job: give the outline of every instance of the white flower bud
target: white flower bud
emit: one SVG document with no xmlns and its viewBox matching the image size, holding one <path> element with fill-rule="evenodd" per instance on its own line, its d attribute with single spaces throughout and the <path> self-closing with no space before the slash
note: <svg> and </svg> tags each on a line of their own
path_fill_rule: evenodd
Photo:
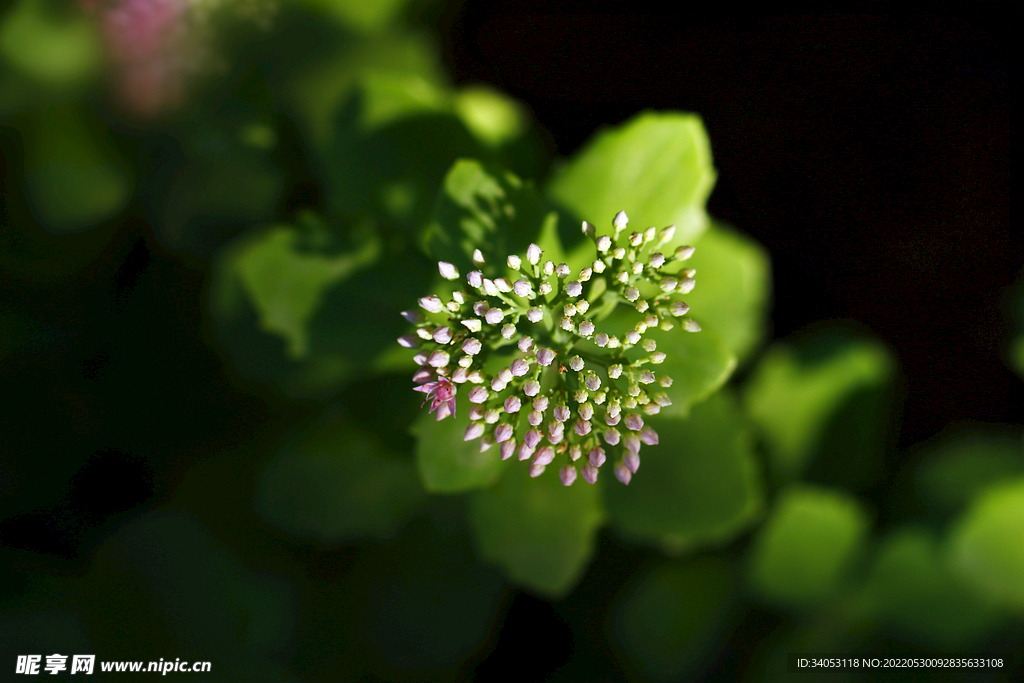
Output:
<svg viewBox="0 0 1024 683">
<path fill-rule="evenodd" d="M 538 245 L 531 243 L 527 250 L 527 260 L 533 265 L 537 265 L 539 262 L 543 252 Z"/>
<path fill-rule="evenodd" d="M 639 290 L 635 287 L 630 286 L 625 289 L 624 294 L 625 298 L 631 302 L 635 301 L 639 298 L 640 294 Z"/>
<path fill-rule="evenodd" d="M 483 288 L 485 292 L 488 296 L 499 296 L 499 290 L 495 283 L 491 280 L 487 278 L 483 278 Z"/>
<path fill-rule="evenodd" d="M 624 210 L 620 210 L 615 216 L 613 220 L 613 225 L 616 230 L 620 231 L 625 228 L 628 224 L 628 218 Z"/>
<path fill-rule="evenodd" d="M 482 253 L 479 249 L 475 249 L 472 255 L 472 260 L 475 265 L 480 266 L 485 265 L 485 259 Z"/>
<path fill-rule="evenodd" d="M 576 302 L 575 304 L 578 314 L 585 314 L 589 309 L 590 305 L 589 301 L 583 299 Z"/>
<path fill-rule="evenodd" d="M 463 352 L 470 356 L 476 355 L 482 350 L 482 344 L 477 338 L 468 338 L 463 341 L 462 348 Z"/>
<path fill-rule="evenodd" d="M 670 308 L 670 312 L 672 316 L 676 317 L 680 317 L 684 315 L 689 312 L 689 306 L 685 302 L 679 301 L 672 301 Z"/>
<path fill-rule="evenodd" d="M 512 286 L 510 282 L 506 277 L 500 277 L 494 280 L 494 284 L 500 292 L 506 293 L 512 291 Z"/>
<path fill-rule="evenodd" d="M 645 300 L 641 299 L 636 302 L 635 306 L 638 312 L 643 313 L 649 309 L 649 303 Z"/>
<path fill-rule="evenodd" d="M 595 337 L 595 343 L 600 347 L 604 347 L 608 345 L 609 337 L 606 333 L 598 333 Z"/>
<path fill-rule="evenodd" d="M 651 339 L 647 339 L 642 342 L 642 348 L 648 352 L 652 352 L 656 350 L 657 344 L 655 340 Z"/>
<path fill-rule="evenodd" d="M 638 261 L 631 266 L 630 270 L 633 274 L 638 275 L 642 272 L 644 267 L 642 263 Z"/>
<path fill-rule="evenodd" d="M 663 253 L 658 252 L 651 255 L 649 259 L 649 263 L 651 267 L 656 268 L 661 268 L 665 262 L 665 257 Z"/>
<path fill-rule="evenodd" d="M 671 240 L 674 236 L 676 231 L 676 227 L 674 224 L 665 227 L 660 231 L 659 235 L 658 246 L 660 246 Z"/>
<path fill-rule="evenodd" d="M 464 356 L 458 360 L 458 364 L 461 368 L 458 368 L 464 371 L 472 365 L 473 361 L 472 356 Z"/>
<path fill-rule="evenodd" d="M 592 276 L 593 272 L 592 268 L 586 267 L 588 268 L 584 268 L 580 271 L 579 280 L 581 282 L 586 282 L 590 280 Z"/>
<path fill-rule="evenodd" d="M 628 272 L 624 271 L 620 271 L 616 273 L 615 278 L 616 281 L 622 284 L 626 284 L 629 278 L 628 276 Z"/>
<path fill-rule="evenodd" d="M 569 331 L 573 331 L 574 325 L 572 319 L 567 316 L 563 316 L 560 322 L 560 326 L 562 330 Z"/>
<path fill-rule="evenodd" d="M 621 365 L 616 364 L 609 367 L 607 372 L 611 379 L 617 379 L 622 375 L 623 369 Z"/>
<path fill-rule="evenodd" d="M 460 321 L 469 331 L 474 333 L 479 332 L 482 328 L 482 324 L 480 320 L 475 318 L 471 318 L 464 320 Z"/>
<path fill-rule="evenodd" d="M 548 260 L 543 264 L 542 271 L 545 276 L 549 276 L 553 274 L 555 269 L 555 265 L 552 261 Z"/>
<path fill-rule="evenodd" d="M 551 293 L 552 289 L 552 284 L 546 281 L 540 283 L 538 287 L 538 291 L 540 295 L 546 295 Z"/>
<path fill-rule="evenodd" d="M 564 278 L 568 276 L 571 272 L 567 264 L 561 262 L 555 269 L 555 273 L 558 278 Z"/>
<path fill-rule="evenodd" d="M 606 268 L 605 263 L 600 260 L 595 260 L 593 264 L 593 272 L 600 274 L 604 272 Z"/>
<path fill-rule="evenodd" d="M 614 258 L 620 260 L 624 259 L 627 251 L 623 247 L 619 247 L 614 250 L 613 254 Z"/>
<path fill-rule="evenodd" d="M 631 344 L 635 344 L 639 342 L 641 338 L 640 334 L 637 330 L 633 329 L 628 331 L 625 335 L 625 341 Z"/>
<path fill-rule="evenodd" d="M 658 351 L 653 351 L 650 356 L 650 362 L 654 364 L 660 364 L 664 362 L 667 356 L 664 352 Z"/>
<path fill-rule="evenodd" d="M 654 239 L 656 234 L 657 230 L 653 225 L 645 230 L 643 235 L 643 239 L 645 243 L 649 242 Z"/>
<path fill-rule="evenodd" d="M 683 329 L 688 332 L 698 332 L 702 329 L 698 323 L 692 319 L 686 318 L 681 323 Z"/>
<path fill-rule="evenodd" d="M 669 277 L 663 279 L 659 286 L 661 290 L 667 293 L 671 292 L 677 287 L 678 281 L 674 278 Z"/>
<path fill-rule="evenodd" d="M 439 271 L 442 277 L 449 280 L 453 280 L 458 279 L 459 275 L 457 268 L 451 263 L 440 261 L 438 263 Z"/>
<path fill-rule="evenodd" d="M 601 253 L 606 253 L 610 249 L 612 245 L 612 241 L 610 237 L 606 235 L 600 236 L 597 241 L 597 250 Z"/>
<path fill-rule="evenodd" d="M 504 317 L 504 312 L 498 308 L 489 308 L 484 316 L 487 323 L 495 325 L 501 322 Z"/>
<path fill-rule="evenodd" d="M 579 356 L 577 355 L 572 357 L 569 361 L 569 367 L 573 370 L 577 372 L 583 369 L 584 365 L 584 360 Z"/>
<path fill-rule="evenodd" d="M 674 258 L 681 261 L 689 259 L 693 254 L 695 252 L 695 248 L 691 246 L 681 246 L 676 249 L 674 254 Z"/>
<path fill-rule="evenodd" d="M 527 317 L 529 321 L 533 323 L 537 323 L 541 321 L 543 317 L 543 311 L 538 307 L 531 307 L 527 312 Z"/>
<path fill-rule="evenodd" d="M 432 340 L 432 333 L 428 328 L 421 327 L 416 330 L 416 335 L 424 340 Z"/>
<path fill-rule="evenodd" d="M 512 286 L 513 291 L 518 297 L 529 298 L 532 292 L 532 288 L 528 280 L 524 279 L 519 279 Z"/>
<path fill-rule="evenodd" d="M 641 246 L 643 239 L 642 233 L 632 232 L 629 237 L 628 241 L 631 246 L 636 247 Z"/>
<path fill-rule="evenodd" d="M 579 297 L 582 293 L 582 284 L 578 281 L 571 281 L 566 284 L 566 291 L 569 296 L 574 298 Z"/>
<path fill-rule="evenodd" d="M 525 353 L 530 351 L 533 347 L 533 342 L 532 338 L 528 336 L 524 336 L 519 340 L 517 345 L 520 351 Z"/>
<path fill-rule="evenodd" d="M 514 270 L 519 271 L 521 267 L 521 258 L 517 255 L 512 254 L 507 257 L 507 266 Z"/>
<path fill-rule="evenodd" d="M 683 294 L 687 294 L 693 290 L 696 284 L 694 279 L 690 278 L 685 278 L 679 283 L 678 287 L 678 291 Z"/>
<path fill-rule="evenodd" d="M 575 304 L 569 303 L 563 306 L 563 314 L 568 317 L 576 316 L 577 310 Z"/>
<path fill-rule="evenodd" d="M 448 344 L 452 339 L 452 333 L 449 327 L 445 326 L 436 328 L 433 333 L 433 340 L 440 344 Z"/>
<path fill-rule="evenodd" d="M 502 328 L 500 334 L 505 339 L 510 339 L 516 333 L 516 329 L 514 325 L 510 324 L 505 324 Z"/>
<path fill-rule="evenodd" d="M 592 239 L 596 234 L 596 227 L 584 220 L 582 223 L 581 230 L 584 235 Z"/>
<path fill-rule="evenodd" d="M 587 337 L 591 336 L 594 332 L 595 326 L 591 321 L 583 321 L 579 326 L 579 333 L 583 336 Z"/>
<path fill-rule="evenodd" d="M 419 299 L 419 303 L 422 308 L 430 312 L 436 313 L 442 311 L 442 301 L 436 296 L 433 295 L 425 297 Z"/>
<path fill-rule="evenodd" d="M 401 313 L 402 317 L 407 321 L 411 323 L 416 324 L 423 320 L 423 316 L 419 311 L 413 310 L 406 310 Z"/>
</svg>

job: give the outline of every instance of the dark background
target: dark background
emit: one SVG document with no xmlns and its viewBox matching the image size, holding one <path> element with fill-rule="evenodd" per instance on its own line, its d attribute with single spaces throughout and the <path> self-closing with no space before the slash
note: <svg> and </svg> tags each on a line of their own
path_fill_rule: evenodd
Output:
<svg viewBox="0 0 1024 683">
<path fill-rule="evenodd" d="M 447 63 L 458 82 L 488 82 L 522 100 L 547 130 L 556 153 L 567 156 L 602 125 L 618 123 L 646 108 L 700 112 L 709 131 L 719 178 L 708 209 L 752 236 L 770 251 L 774 270 L 774 335 L 782 338 L 822 319 L 855 319 L 893 347 L 902 365 L 904 401 L 899 442 L 905 448 L 960 420 L 1024 424 L 1024 385 L 1005 365 L 1002 354 L 1014 328 L 1004 298 L 1024 264 L 1024 248 L 1010 191 L 1017 189 L 1020 110 L 1010 106 L 1016 82 L 1009 21 L 944 18 L 827 17 L 683 20 L 674 15 L 641 14 L 627 3 L 589 3 L 587 15 L 565 5 L 531 2 L 468 2 L 439 18 Z M 166 252 L 142 219 L 121 222 L 99 258 L 70 279 L 50 281 L 0 277 L 1 302 L 54 328 L 53 340 L 0 363 L 8 405 L 0 414 L 0 478 L 19 495 L 44 502 L 38 510 L 0 521 L 0 543 L 46 553 L 45 567 L 4 566 L 2 596 L 17 595 L 27 574 L 81 571 L 100 537 L 93 530 L 113 514 L 168 499 L 188 467 L 210 449 L 231 447 L 266 425 L 291 421 L 235 382 L 207 341 L 202 296 L 208 266 Z M 513 601 L 497 648 L 476 672 L 483 681 L 500 671 L 536 681 L 569 660 L 574 647 L 591 653 L 593 669 L 571 677 L 581 680 L 618 680 L 613 659 L 605 651 L 603 618 L 609 597 L 647 552 L 622 547 L 605 535 L 580 590 L 563 603 L 549 604 L 520 593 Z M 734 635 L 720 679 L 733 681 L 743 671 L 744 645 L 759 639 L 778 617 L 754 612 Z M 2 133 L 7 192 L 20 153 L 13 135 Z M 21 458 L 29 452 L 65 454 L 57 460 Z M 61 240 L 106 239 L 102 231 Z M 3 223 L 19 218 L 4 204 Z M 903 462 L 890 462 L 893 477 Z"/>
</svg>

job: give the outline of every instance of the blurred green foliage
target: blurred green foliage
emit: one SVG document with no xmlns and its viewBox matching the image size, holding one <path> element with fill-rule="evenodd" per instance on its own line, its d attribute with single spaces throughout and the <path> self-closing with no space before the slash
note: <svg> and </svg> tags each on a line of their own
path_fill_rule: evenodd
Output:
<svg viewBox="0 0 1024 683">
<path fill-rule="evenodd" d="M 826 325 L 768 345 L 771 259 L 751 237 L 709 218 L 704 205 L 715 181 L 710 142 L 698 115 L 647 111 L 599 133 L 569 158 L 554 160 L 527 106 L 484 84 L 455 87 L 443 69 L 424 3 L 315 0 L 280 5 L 270 29 L 225 28 L 224 70 L 187 84 L 195 96 L 179 110 L 145 121 L 124 112 L 102 87 L 110 69 L 96 16 L 43 0 L 16 0 L 0 14 L 0 122 L 9 138 L 0 260 L 3 277 L 16 284 L 61 282 L 90 267 L 123 226 L 145 223 L 147 243 L 202 272 L 209 337 L 239 391 L 257 395 L 275 416 L 274 427 L 235 444 L 194 444 L 199 454 L 173 453 L 163 497 L 100 526 L 85 570 L 34 576 L 41 552 L 3 549 L 11 586 L 0 611 L 0 639 L 24 651 L 98 652 L 101 659 L 166 656 L 212 660 L 223 680 L 464 680 L 498 643 L 512 588 L 559 605 L 601 584 L 612 592 L 587 612 L 630 680 L 696 680 L 726 658 L 740 621 L 773 615 L 754 650 L 767 661 L 800 647 L 909 646 L 979 654 L 989 642 L 1017 648 L 1024 605 L 1024 460 L 1019 429 L 954 429 L 920 447 L 906 476 L 886 473 L 897 425 L 899 364 L 882 342 L 851 326 Z M 434 262 L 445 259 L 468 271 L 472 252 L 517 253 L 537 241 L 549 256 L 576 269 L 595 258 L 579 231 L 580 220 L 607 221 L 621 209 L 639 226 L 677 224 L 671 248 L 691 243 L 698 284 L 689 300 L 700 334 L 651 333 L 669 356 L 673 405 L 649 420 L 661 437 L 627 488 L 603 470 L 599 484 L 563 487 L 552 470 L 536 478 L 465 438 L 463 398 L 455 419 L 435 421 L 411 390 L 413 361 L 394 340 L 407 329 L 398 312 L 444 286 Z M 53 319 L 14 307 L 0 311 L 0 361 L 15 367 L 33 350 L 64 343 Z M 4 513 L 30 513 L 30 478 L 80 466 L 77 454 L 52 466 L 21 455 L 4 468 Z M 856 494 L 883 485 L 908 504 L 881 524 Z M 608 579 L 601 549 L 639 553 L 644 562 Z M 615 306 L 598 312 L 612 331 L 627 324 Z M 1017 336 L 1007 359 L 1024 368 L 1024 342 Z M 748 678 L 773 680 L 778 670 L 752 668 Z"/>
</svg>

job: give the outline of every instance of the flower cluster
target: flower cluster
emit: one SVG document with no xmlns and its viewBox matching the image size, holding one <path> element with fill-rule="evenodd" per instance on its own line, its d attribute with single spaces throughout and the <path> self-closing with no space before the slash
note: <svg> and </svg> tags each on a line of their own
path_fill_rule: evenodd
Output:
<svg viewBox="0 0 1024 683">
<path fill-rule="evenodd" d="M 700 331 L 698 323 L 685 317 L 690 307 L 674 296 L 692 291 L 695 272 L 687 267 L 671 273 L 665 269 L 691 257 L 695 249 L 683 245 L 667 256 L 657 250 L 673 238 L 675 227 L 626 233 L 628 219 L 622 210 L 613 218 L 613 235 L 598 235 L 595 227 L 584 220 L 582 230 L 596 245 L 597 259 L 574 275 L 567 265 L 545 260 L 541 248 L 531 243 L 524 256 L 510 255 L 494 280 L 484 276 L 485 259 L 478 249 L 472 256 L 477 269 L 466 275 L 467 289 L 454 291 L 448 301 L 434 295 L 419 299 L 419 309 L 402 312 L 405 319 L 416 326 L 415 333 L 400 337 L 399 344 L 418 351 L 414 358 L 420 367 L 413 377 L 439 421 L 456 413 L 456 395 L 463 390 L 469 405 L 465 440 L 480 439 L 481 450 L 497 446 L 502 459 L 530 460 L 530 476 L 538 476 L 557 459 L 563 461 L 559 478 L 568 487 L 580 473 L 586 482 L 596 483 L 601 466 L 612 458 L 616 477 L 626 485 L 639 467 L 641 444 L 657 445 L 659 436 L 644 420 L 672 403 L 666 391 L 673 379 L 657 370 L 667 356 L 646 333 L 651 329 Z M 599 311 L 609 312 L 622 302 L 636 310 L 636 324 L 620 337 L 598 331 Z M 454 264 L 439 262 L 440 274 L 446 279 L 456 281 L 461 277 Z"/>
</svg>

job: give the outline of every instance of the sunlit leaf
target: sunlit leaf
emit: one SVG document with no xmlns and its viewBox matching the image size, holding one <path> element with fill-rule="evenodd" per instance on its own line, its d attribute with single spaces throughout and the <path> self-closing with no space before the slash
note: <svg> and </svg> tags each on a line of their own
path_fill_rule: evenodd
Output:
<svg viewBox="0 0 1024 683">
<path fill-rule="evenodd" d="M 491 267 L 505 274 L 505 258 L 510 254 L 523 254 L 530 242 L 536 240 L 544 222 L 546 211 L 533 186 L 522 181 L 513 174 L 488 167 L 475 160 L 464 159 L 456 162 L 448 172 L 429 224 L 425 229 L 421 239 L 424 250 L 434 259 L 447 261 L 456 264 L 462 273 L 475 269 L 470 257 L 477 248 L 492 259 Z"/>
<path fill-rule="evenodd" d="M 608 469 L 601 473 L 612 525 L 623 534 L 658 546 L 667 554 L 677 554 L 698 547 L 724 543 L 745 529 L 760 515 L 763 503 L 762 487 L 749 428 L 730 393 L 721 392 L 694 407 L 688 419 L 677 416 L 647 416 L 644 421 L 655 429 L 659 437 L 659 445 L 642 447 L 640 455 L 642 464 L 628 486 L 621 485 Z"/>
<path fill-rule="evenodd" d="M 390 538 L 424 497 L 412 460 L 386 452 L 377 438 L 349 424 L 341 418 L 328 416 L 285 446 L 267 466 L 260 477 L 256 492 L 257 508 L 268 523 L 291 535 L 330 544 L 364 536 Z"/>
<path fill-rule="evenodd" d="M 822 468 L 868 468 L 876 464 L 891 422 L 890 407 L 883 398 L 895 375 L 894 361 L 886 348 L 876 341 L 849 337 L 844 333 L 827 331 L 806 335 L 795 343 L 779 342 L 769 349 L 754 370 L 743 396 L 746 409 L 759 428 L 768 446 L 773 470 L 782 479 L 799 476 L 817 455 L 822 455 Z"/>
<path fill-rule="evenodd" d="M 619 597 L 612 615 L 612 629 L 618 645 L 629 664 L 641 674 L 644 680 L 665 681 L 695 680 L 710 663 L 713 650 L 723 639 L 738 597 L 734 569 L 718 558 L 702 557 L 689 560 L 663 563 L 647 571 Z"/>
<path fill-rule="evenodd" d="M 700 238 L 694 254 L 684 265 L 696 270 L 697 287 L 684 297 L 695 317 L 704 326 L 713 330 L 739 359 L 744 359 L 760 345 L 766 333 L 768 309 L 771 292 L 770 260 L 764 248 L 749 237 L 715 222 Z"/>
<path fill-rule="evenodd" d="M 496 446 L 481 452 L 481 440 L 468 441 L 464 439 L 467 422 L 462 411 L 467 410 L 465 400 L 461 406 L 457 406 L 457 415 L 438 421 L 425 407 L 410 428 L 413 435 L 417 437 L 416 458 L 421 480 L 428 491 L 440 493 L 456 493 L 490 485 L 498 479 L 504 468 Z"/>
<path fill-rule="evenodd" d="M 259 315 L 262 328 L 266 331 L 280 336 L 288 342 L 288 355 L 295 359 L 304 357 L 309 351 L 308 323 L 322 303 L 325 290 L 374 261 L 378 255 L 379 245 L 370 239 L 359 251 L 332 255 L 302 249 L 299 243 L 300 233 L 292 227 L 280 225 L 270 228 L 253 238 L 236 252 L 233 267 Z"/>
<path fill-rule="evenodd" d="M 493 146 L 498 146 L 513 141 L 526 133 L 527 117 L 520 104 L 502 92 L 483 85 L 471 85 L 459 91 L 455 99 L 455 109 L 476 137 Z"/>
<path fill-rule="evenodd" d="M 950 549 L 954 566 L 963 577 L 984 594 L 1001 603 L 1018 610 L 1024 609 L 1024 552 L 1024 479 L 1018 479 L 989 487 L 979 495 L 951 532 Z"/>
<path fill-rule="evenodd" d="M 580 578 L 594 551 L 596 533 L 604 521 L 605 515 L 599 489 L 580 480 L 570 487 L 563 486 L 556 471 L 547 471 L 535 478 L 529 478 L 522 467 L 507 474 L 492 487 L 475 492 L 469 499 L 469 517 L 481 558 L 500 567 L 513 582 L 542 595 L 557 597 L 568 593 Z"/>
<path fill-rule="evenodd" d="M 899 634 L 927 645 L 949 647 L 964 647 L 980 643 L 998 623 L 998 613 L 990 602 L 978 595 L 974 588 L 954 573 L 949 566 L 948 559 L 934 537 L 927 531 L 905 527 L 889 535 L 878 550 L 868 577 L 867 587 L 884 621 Z"/>
<path fill-rule="evenodd" d="M 672 400 L 672 404 L 661 411 L 663 416 L 685 417 L 689 413 L 691 406 L 704 400 L 722 387 L 736 368 L 736 357 L 713 328 L 707 327 L 696 333 L 684 331 L 680 325 L 675 323 L 671 330 L 649 328 L 644 336 L 655 341 L 658 349 L 666 354 L 666 359 L 661 364 L 648 366 L 659 376 L 669 376 L 673 382 L 664 390 Z M 631 306 L 620 304 L 610 316 L 600 322 L 597 330 L 621 337 L 644 317 Z M 693 318 L 699 322 L 702 318 L 694 312 Z"/>
<path fill-rule="evenodd" d="M 820 603 L 836 595 L 848 577 L 852 565 L 862 550 L 869 524 L 868 516 L 856 500 L 845 493 L 800 485 L 788 488 L 780 494 L 770 515 L 755 540 L 750 557 L 749 580 L 752 587 L 767 601 L 783 606 L 800 608 Z"/>
<path fill-rule="evenodd" d="M 579 218 L 587 220 L 601 228 L 607 226 L 618 211 L 625 210 L 634 229 L 673 224 L 677 226 L 676 236 L 669 247 L 695 240 L 706 228 L 705 202 L 717 177 L 712 165 L 710 145 L 701 119 L 697 115 L 674 112 L 644 112 L 622 125 L 599 133 L 568 161 L 547 187 L 549 198 Z"/>
</svg>

